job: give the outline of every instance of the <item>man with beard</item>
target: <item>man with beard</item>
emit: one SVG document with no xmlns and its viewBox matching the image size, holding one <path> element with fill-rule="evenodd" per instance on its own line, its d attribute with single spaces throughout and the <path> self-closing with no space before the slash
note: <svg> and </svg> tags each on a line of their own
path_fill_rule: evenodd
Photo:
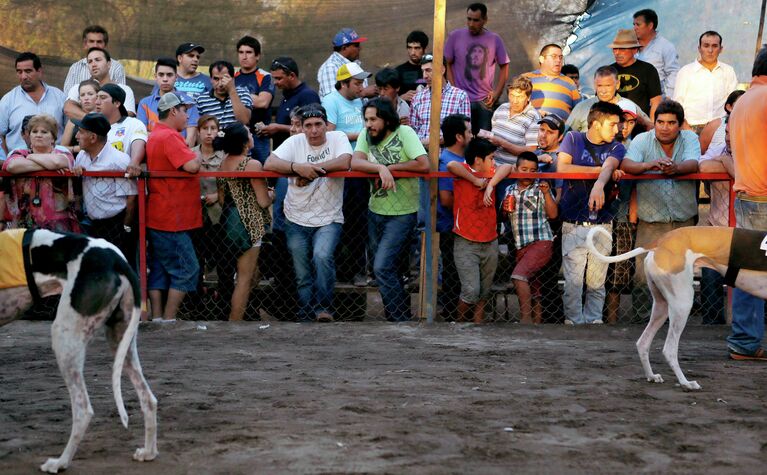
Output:
<svg viewBox="0 0 767 475">
<path fill-rule="evenodd" d="M 476 134 L 480 129 L 490 130 L 493 108 L 500 97 L 508 77 L 509 58 L 502 39 L 499 35 L 484 28 L 487 21 L 487 6 L 481 3 L 472 3 L 467 8 L 467 28 L 455 30 L 449 34 L 444 48 L 447 65 L 447 78 L 452 85 L 467 92 L 471 103 L 472 132 Z M 499 75 L 495 76 L 496 64 L 499 68 Z"/>
<path fill-rule="evenodd" d="M 699 142 L 694 132 L 681 129 L 684 119 L 684 111 L 681 105 L 675 101 L 665 100 L 657 107 L 654 130 L 640 134 L 632 140 L 621 167 L 624 172 L 635 175 L 650 173 L 667 175 L 669 180 L 642 180 L 637 185 L 637 212 L 638 220 L 636 246 L 640 247 L 649 244 L 664 234 L 676 228 L 694 225 L 694 218 L 697 214 L 696 182 L 692 180 L 673 180 L 673 176 L 696 173 L 698 169 L 698 161 L 701 155 Z M 645 278 L 643 258 L 636 260 L 635 286 L 632 293 L 636 320 L 642 322 L 648 320 L 651 307 L 650 293 Z"/>
<path fill-rule="evenodd" d="M 402 99 L 409 103 L 411 102 L 417 90 L 419 81 L 423 77 L 421 67 L 421 59 L 424 55 L 429 42 L 429 37 L 423 31 L 415 30 L 410 33 L 406 39 L 406 44 L 408 60 L 395 68 L 399 75 L 401 84 L 398 93 Z"/>
<path fill-rule="evenodd" d="M 352 170 L 375 174 L 379 177 L 374 183 L 369 202 L 368 222 L 369 238 L 374 261 L 374 274 L 378 283 L 387 319 L 391 321 L 407 321 L 411 319 L 410 300 L 398 271 L 398 257 L 409 241 L 417 222 L 417 213 L 419 205 L 419 187 L 417 178 L 404 178 L 394 179 L 391 173 L 395 171 L 425 173 L 430 170 L 426 152 L 413 129 L 400 123 L 396 110 L 388 99 L 379 97 L 367 103 L 363 108 L 365 127 L 358 139 L 352 161 Z"/>
</svg>

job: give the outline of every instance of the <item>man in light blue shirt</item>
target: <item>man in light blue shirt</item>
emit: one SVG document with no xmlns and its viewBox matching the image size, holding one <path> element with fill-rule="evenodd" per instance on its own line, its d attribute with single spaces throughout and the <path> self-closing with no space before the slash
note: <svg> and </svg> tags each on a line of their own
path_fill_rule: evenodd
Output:
<svg viewBox="0 0 767 475">
<path fill-rule="evenodd" d="M 0 135 L 2 139 L 2 148 L 5 154 L 17 148 L 27 147 L 22 135 L 22 124 L 24 117 L 30 115 L 47 114 L 53 116 L 59 125 L 59 137 L 61 137 L 65 120 L 63 108 L 66 97 L 61 90 L 43 82 L 43 71 L 41 62 L 38 56 L 29 52 L 24 52 L 16 57 L 15 66 L 19 84 L 0 99 Z"/>
<path fill-rule="evenodd" d="M 670 179 L 640 181 L 637 186 L 638 221 L 636 247 L 645 246 L 671 230 L 681 227 L 694 225 L 694 218 L 697 214 L 696 182 L 692 180 L 675 180 L 670 177 L 698 172 L 698 161 L 701 155 L 699 142 L 695 132 L 680 129 L 684 121 L 684 110 L 679 102 L 664 100 L 656 110 L 654 130 L 640 134 L 632 140 L 620 169 L 627 173 L 635 175 L 650 173 L 666 175 Z M 634 299 L 633 306 L 636 310 L 636 320 L 647 321 L 651 305 L 643 267 L 644 263 L 643 259 L 637 259 L 636 264 L 635 287 L 632 293 Z"/>
<path fill-rule="evenodd" d="M 344 132 L 354 148 L 358 136 L 363 127 L 362 102 L 360 95 L 364 88 L 363 81 L 372 75 L 368 72 L 363 71 L 361 67 L 355 63 L 347 63 L 338 68 L 336 76 L 335 90 L 322 98 L 322 105 L 327 111 L 329 130 L 338 130 Z"/>
<path fill-rule="evenodd" d="M 341 255 L 351 256 L 339 260 L 338 267 L 339 273 L 345 281 L 350 279 L 357 285 L 363 286 L 368 284 L 367 270 L 369 265 L 366 258 L 367 246 L 367 205 L 369 198 L 369 185 L 367 180 L 351 179 L 344 182 L 343 213 L 345 217 L 340 245 L 342 250 Z M 363 70 L 357 63 L 350 62 L 340 66 L 336 73 L 335 90 L 322 98 L 322 104 L 327 112 L 328 130 L 336 130 L 344 132 L 353 147 L 355 147 L 357 138 L 364 127 L 361 94 L 364 89 L 364 81 L 372 74 Z"/>
<path fill-rule="evenodd" d="M 636 57 L 641 60 L 650 63 L 657 69 L 661 82 L 663 95 L 668 98 L 674 97 L 674 90 L 677 74 L 680 68 L 677 51 L 672 43 L 657 33 L 658 21 L 657 13 L 649 8 L 635 12 L 633 16 L 633 27 L 640 45 L 640 50 Z"/>
</svg>

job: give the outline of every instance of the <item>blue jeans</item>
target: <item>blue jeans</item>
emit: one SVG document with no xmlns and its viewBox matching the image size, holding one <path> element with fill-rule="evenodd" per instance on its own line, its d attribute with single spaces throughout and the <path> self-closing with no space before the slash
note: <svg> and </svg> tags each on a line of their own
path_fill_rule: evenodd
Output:
<svg viewBox="0 0 767 475">
<path fill-rule="evenodd" d="M 298 316 L 300 320 L 312 320 L 318 314 L 322 312 L 332 313 L 332 309 L 336 276 L 334 256 L 341 234 L 342 225 L 338 223 L 331 223 L 327 225 L 318 227 L 305 227 L 285 220 L 287 244 L 291 253 L 296 275 L 299 304 Z"/>
<path fill-rule="evenodd" d="M 740 353 L 752 354 L 759 350 L 765 333 L 765 320 L 764 307 L 765 301 L 739 289 L 733 289 L 732 326 L 732 333 L 727 339 L 729 348 Z M 736 199 L 735 204 L 736 219 L 737 227 L 755 230 L 767 230 L 767 203 L 761 203 Z"/>
<path fill-rule="evenodd" d="M 405 290 L 399 271 L 399 257 L 409 243 L 417 222 L 417 213 L 394 216 L 381 215 L 368 211 L 368 224 L 369 240 L 374 258 L 374 274 L 379 287 L 387 319 L 391 321 L 408 321 L 412 318 L 410 306 L 410 296 Z"/>
<path fill-rule="evenodd" d="M 254 132 L 253 137 L 254 145 L 251 151 L 251 157 L 257 160 L 263 164 L 269 156 L 270 152 L 270 137 L 259 137 Z"/>
<path fill-rule="evenodd" d="M 288 180 L 284 176 L 276 179 L 275 190 L 275 197 L 273 203 L 273 218 L 272 227 L 273 231 L 284 231 L 286 219 L 284 213 L 284 201 L 286 196 L 288 185 Z"/>
</svg>

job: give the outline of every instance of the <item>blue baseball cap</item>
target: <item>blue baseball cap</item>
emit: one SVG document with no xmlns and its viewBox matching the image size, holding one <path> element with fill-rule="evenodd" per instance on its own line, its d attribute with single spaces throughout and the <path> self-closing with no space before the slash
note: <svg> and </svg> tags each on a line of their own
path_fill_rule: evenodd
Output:
<svg viewBox="0 0 767 475">
<path fill-rule="evenodd" d="M 334 36 L 333 41 L 333 46 L 338 47 L 354 43 L 360 43 L 368 40 L 366 37 L 360 37 L 354 29 L 350 28 L 343 28 Z"/>
</svg>

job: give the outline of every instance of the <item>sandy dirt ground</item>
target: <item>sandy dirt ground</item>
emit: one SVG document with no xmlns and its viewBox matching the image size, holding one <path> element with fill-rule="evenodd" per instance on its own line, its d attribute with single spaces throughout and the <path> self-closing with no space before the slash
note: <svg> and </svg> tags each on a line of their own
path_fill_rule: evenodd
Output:
<svg viewBox="0 0 767 475">
<path fill-rule="evenodd" d="M 135 393 L 126 378 L 122 386 L 131 420 L 128 431 L 120 425 L 108 380 L 111 362 L 103 335 L 92 341 L 86 365 L 86 377 L 95 415 L 68 474 L 119 473 L 165 474 L 336 473 L 687 473 L 735 474 L 764 473 L 767 460 L 767 364 L 728 361 L 723 340 L 729 329 L 690 325 L 681 344 L 682 368 L 704 388 L 698 392 L 686 392 L 677 386 L 660 353 L 665 330 L 654 343 L 652 361 L 667 381 L 663 384 L 645 383 L 633 344 L 643 328 L 636 326 L 596 327 L 442 324 L 337 323 L 333 324 L 180 322 L 175 324 L 141 324 L 138 344 L 145 373 L 159 401 L 159 457 L 152 463 L 133 462 L 130 456 L 143 439 L 143 424 Z M 18 321 L 0 329 L 0 474 L 35 473 L 40 463 L 62 450 L 70 429 L 69 400 L 50 349 L 49 322 Z"/>
</svg>

